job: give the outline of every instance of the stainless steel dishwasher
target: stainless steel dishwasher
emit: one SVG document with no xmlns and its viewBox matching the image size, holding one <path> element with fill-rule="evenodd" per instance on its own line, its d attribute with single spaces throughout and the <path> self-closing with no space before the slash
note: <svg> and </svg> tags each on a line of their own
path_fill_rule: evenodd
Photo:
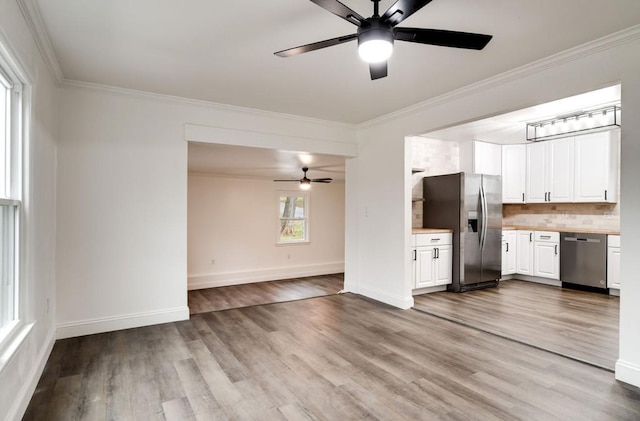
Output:
<svg viewBox="0 0 640 421">
<path fill-rule="evenodd" d="M 606 235 L 602 234 L 568 233 L 561 233 L 560 260 L 560 278 L 564 286 L 568 284 L 584 286 L 596 288 L 606 289 L 607 248 Z"/>
</svg>

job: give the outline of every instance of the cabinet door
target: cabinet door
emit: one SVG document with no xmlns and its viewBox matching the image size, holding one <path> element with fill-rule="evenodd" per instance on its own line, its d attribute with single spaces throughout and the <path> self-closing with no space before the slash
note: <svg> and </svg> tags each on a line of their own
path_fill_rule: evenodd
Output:
<svg viewBox="0 0 640 421">
<path fill-rule="evenodd" d="M 503 203 L 525 203 L 526 177 L 526 145 L 504 145 L 502 148 L 502 171 L 503 193 Z"/>
<path fill-rule="evenodd" d="M 620 289 L 620 247 L 608 247 L 607 262 L 607 288 Z"/>
<path fill-rule="evenodd" d="M 434 274 L 435 278 L 435 285 L 444 285 L 452 283 L 452 249 L 450 245 L 445 245 L 436 247 L 435 272 Z"/>
<path fill-rule="evenodd" d="M 549 152 L 549 182 L 548 193 L 549 191 L 548 201 L 553 202 L 562 202 L 566 203 L 573 202 L 574 198 L 574 137 L 567 138 L 550 141 L 548 146 Z"/>
<path fill-rule="evenodd" d="M 508 231 L 506 236 L 507 250 L 507 255 L 506 268 L 507 274 L 516 274 L 517 254 L 517 240 L 516 231 Z M 506 265 L 503 261 L 503 267 Z"/>
<path fill-rule="evenodd" d="M 416 269 L 415 288 L 420 288 L 434 286 L 435 282 L 434 274 L 435 252 L 434 247 L 418 247 L 416 250 Z"/>
<path fill-rule="evenodd" d="M 533 231 L 517 231 L 516 252 L 516 273 L 526 275 L 533 275 L 533 261 L 534 257 L 533 242 Z"/>
<path fill-rule="evenodd" d="M 617 144 L 612 137 L 615 133 L 608 131 L 575 136 L 575 202 L 616 202 L 616 187 L 610 178 L 614 177 L 617 185 L 617 148 L 615 148 L 615 157 L 611 156 L 613 146 Z"/>
<path fill-rule="evenodd" d="M 534 242 L 534 276 L 544 277 L 559 280 L 559 244 L 552 242 Z"/>
<path fill-rule="evenodd" d="M 484 142 L 474 141 L 473 146 L 473 154 L 474 172 L 480 174 L 501 175 L 502 169 L 502 158 L 501 160 L 502 149 L 500 145 Z"/>
<path fill-rule="evenodd" d="M 548 143 L 543 142 L 526 145 L 526 183 L 527 187 L 526 192 L 526 203 L 542 203 L 547 201 L 548 183 L 549 172 L 548 163 Z"/>
<path fill-rule="evenodd" d="M 502 267 L 501 273 L 503 276 L 509 274 L 507 264 L 508 257 L 507 252 L 508 245 L 507 247 L 507 241 L 503 239 L 502 244 L 502 262 L 501 269 Z"/>
</svg>

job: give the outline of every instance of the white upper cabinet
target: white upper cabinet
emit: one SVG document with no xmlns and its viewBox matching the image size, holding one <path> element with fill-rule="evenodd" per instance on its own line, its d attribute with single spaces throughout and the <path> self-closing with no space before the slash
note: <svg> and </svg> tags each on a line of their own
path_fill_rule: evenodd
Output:
<svg viewBox="0 0 640 421">
<path fill-rule="evenodd" d="M 543 142 L 526 144 L 526 203 L 542 203 L 547 201 L 549 171 L 548 144 Z"/>
<path fill-rule="evenodd" d="M 574 202 L 574 138 L 570 137 L 549 142 L 549 178 L 548 201 L 553 202 Z"/>
<path fill-rule="evenodd" d="M 502 145 L 502 159 L 503 203 L 525 203 L 526 179 L 526 145 L 521 144 L 519 145 Z"/>
<path fill-rule="evenodd" d="M 502 171 L 502 149 L 501 145 L 479 141 L 473 141 L 469 142 L 461 142 L 459 151 L 460 165 L 460 171 L 474 173 L 493 175 L 501 175 Z"/>
<path fill-rule="evenodd" d="M 527 172 L 526 176 L 527 182 L 527 203 L 560 202 L 573 202 L 574 168 L 574 138 L 570 137 L 551 141 L 541 142 L 526 145 L 527 151 Z"/>
<path fill-rule="evenodd" d="M 574 196 L 575 202 L 617 202 L 618 176 L 619 130 L 606 131 L 582 135 L 575 138 L 575 192 Z"/>
</svg>

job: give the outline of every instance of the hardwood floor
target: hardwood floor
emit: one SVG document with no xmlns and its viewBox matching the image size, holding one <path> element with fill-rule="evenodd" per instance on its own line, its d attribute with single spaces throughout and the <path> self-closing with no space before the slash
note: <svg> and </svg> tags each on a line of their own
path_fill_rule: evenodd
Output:
<svg viewBox="0 0 640 421">
<path fill-rule="evenodd" d="M 336 294 L 343 289 L 344 281 L 344 273 L 325 275 L 274 281 L 204 289 L 188 291 L 188 303 L 191 315 L 192 314 L 258 305 L 297 300 Z"/>
<path fill-rule="evenodd" d="M 342 294 L 284 303 L 199 314 L 186 321 L 57 341 L 24 419 L 29 420 L 319 420 L 368 419 L 393 420 L 640 420 L 640 391 L 622 387 L 609 372 L 414 310 L 400 310 L 351 294 Z"/>
<path fill-rule="evenodd" d="M 429 294 L 414 297 L 414 308 L 450 320 L 458 322 L 509 338 L 612 370 L 618 357 L 619 297 L 556 287 L 515 280 L 501 281 L 499 287 L 457 294 L 448 292 Z"/>
</svg>

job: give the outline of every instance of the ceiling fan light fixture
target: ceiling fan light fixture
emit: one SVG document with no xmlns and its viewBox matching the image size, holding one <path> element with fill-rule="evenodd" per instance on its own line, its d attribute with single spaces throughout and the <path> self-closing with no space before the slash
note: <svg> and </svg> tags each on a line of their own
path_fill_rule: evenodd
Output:
<svg viewBox="0 0 640 421">
<path fill-rule="evenodd" d="M 393 44 L 385 40 L 370 40 L 359 44 L 358 49 L 359 55 L 361 59 L 368 63 L 379 63 L 388 60 L 393 51 Z"/>
<path fill-rule="evenodd" d="M 393 43 L 394 39 L 393 30 L 390 26 L 382 24 L 376 21 L 372 21 L 369 27 L 359 29 L 358 36 L 358 50 L 360 58 L 368 63 L 378 63 L 387 61 L 393 52 Z"/>
<path fill-rule="evenodd" d="M 309 190 L 311 187 L 311 183 L 309 179 L 304 178 L 300 180 L 300 189 L 303 190 Z"/>
</svg>

